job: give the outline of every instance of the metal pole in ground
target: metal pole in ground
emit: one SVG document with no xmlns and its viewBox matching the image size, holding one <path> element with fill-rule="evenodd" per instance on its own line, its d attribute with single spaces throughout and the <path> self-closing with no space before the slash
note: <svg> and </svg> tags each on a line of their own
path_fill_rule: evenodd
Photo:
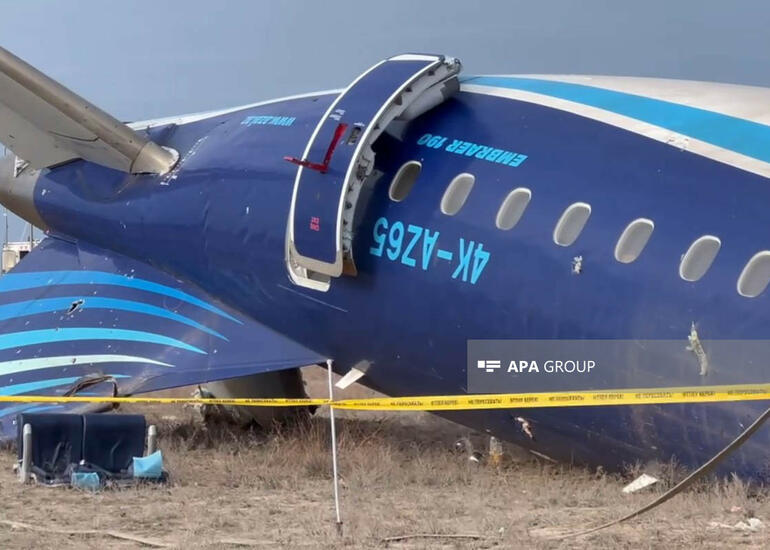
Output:
<svg viewBox="0 0 770 550">
<path fill-rule="evenodd" d="M 329 411 L 331 434 L 331 443 L 333 474 L 333 482 L 336 520 L 337 534 L 342 535 L 342 523 L 340 511 L 338 479 L 337 452 L 334 407 L 330 404 Z M 327 360 L 326 365 L 327 366 L 328 378 L 329 400 L 333 402 L 333 385 L 332 360 Z"/>
<path fill-rule="evenodd" d="M 30 424 L 24 424 L 22 432 L 22 460 L 19 472 L 19 481 L 22 483 L 26 483 L 29 481 L 31 468 L 32 456 L 32 429 Z"/>
<path fill-rule="evenodd" d="M 155 425 L 150 425 L 147 432 L 147 454 L 148 456 L 154 453 L 157 449 L 157 429 Z"/>
</svg>

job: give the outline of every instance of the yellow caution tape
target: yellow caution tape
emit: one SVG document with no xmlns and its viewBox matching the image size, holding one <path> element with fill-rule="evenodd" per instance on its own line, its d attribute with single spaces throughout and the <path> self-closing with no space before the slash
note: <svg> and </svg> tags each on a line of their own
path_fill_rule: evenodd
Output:
<svg viewBox="0 0 770 550">
<path fill-rule="evenodd" d="M 105 403 L 180 404 L 287 407 L 292 406 L 317 406 L 330 405 L 337 409 L 393 411 L 423 411 L 501 409 L 659 404 L 673 404 L 770 400 L 770 383 L 754 384 L 659 388 L 494 394 L 396 397 L 353 399 L 345 399 L 331 402 L 327 399 L 291 398 L 197 398 L 141 397 L 44 396 L 26 395 L 0 396 L 0 402 L 29 403 Z"/>
<path fill-rule="evenodd" d="M 334 402 L 333 407 L 340 409 L 373 410 L 457 410 L 562 407 L 699 403 L 758 400 L 770 400 L 770 384 L 751 384 L 747 385 L 731 385 L 667 388 L 657 388 L 530 393 L 405 397 L 365 399 L 351 399 Z"/>
<path fill-rule="evenodd" d="M 331 402 L 327 399 L 293 398 L 205 398 L 145 397 L 73 396 L 46 396 L 26 395 L 4 396 L 0 395 L 0 402 L 29 403 L 101 403 L 105 404 L 116 403 L 163 404 L 184 404 L 217 405 L 279 407 L 302 406 L 314 406 L 327 405 Z"/>
</svg>

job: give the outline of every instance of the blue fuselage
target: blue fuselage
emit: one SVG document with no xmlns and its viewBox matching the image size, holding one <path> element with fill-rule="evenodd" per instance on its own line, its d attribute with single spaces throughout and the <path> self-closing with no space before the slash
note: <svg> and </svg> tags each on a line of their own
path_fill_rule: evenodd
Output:
<svg viewBox="0 0 770 550">
<path fill-rule="evenodd" d="M 770 241 L 767 220 L 770 188 L 762 177 L 601 122 L 531 103 L 465 91 L 411 122 L 398 138 L 386 133 L 375 143 L 377 179 L 362 195 L 353 243 L 357 276 L 334 278 L 327 293 L 296 286 L 288 279 L 285 261 L 287 220 L 297 168 L 282 157 L 301 154 L 311 133 L 336 94 L 281 101 L 176 126 L 149 128 L 152 139 L 179 151 L 183 160 L 166 176 L 132 176 L 79 161 L 46 172 L 35 189 L 35 205 L 52 232 L 89 242 L 146 262 L 193 282 L 232 307 L 332 359 L 340 373 L 364 360 L 372 364 L 362 382 L 389 395 L 466 393 L 466 340 L 471 339 L 680 339 L 684 349 L 693 322 L 704 339 L 766 339 L 769 333 L 767 296 L 750 299 L 736 293 L 736 280 L 747 260 Z M 456 412 L 446 416 L 559 459 L 613 466 L 675 455 L 684 464 L 698 464 L 711 456 L 760 413 L 761 403 Z M 715 365 L 703 376 L 694 357 L 666 362 L 637 360 L 620 369 L 596 369 L 588 375 L 538 376 L 521 373 L 517 379 L 520 391 L 673 386 L 766 382 L 766 366 L 757 357 L 735 357 L 734 363 Z M 719 236 L 723 248 L 705 277 L 696 282 L 683 281 L 678 272 L 681 256 L 695 239 L 705 234 Z M 618 237 L 631 220 L 644 217 L 655 221 L 655 231 L 640 258 L 628 265 L 612 256 Z M 577 201 L 591 204 L 592 216 L 573 246 L 554 245 L 553 228 L 566 207 Z M 497 229 L 494 218 L 503 199 L 516 187 L 530 188 L 533 197 L 520 222 L 510 232 Z M 770 434 L 765 429 L 748 443 L 726 468 L 755 474 L 765 463 Z M 476 182 L 463 208 L 454 216 L 442 214 L 439 205 L 449 182 L 459 173 L 473 174 Z M 390 200 L 387 189 L 398 168 L 412 159 L 423 164 L 419 179 L 404 201 Z M 522 430 L 519 415 L 529 420 L 535 439 Z M 580 274 L 572 272 L 575 257 L 582 257 Z"/>
</svg>

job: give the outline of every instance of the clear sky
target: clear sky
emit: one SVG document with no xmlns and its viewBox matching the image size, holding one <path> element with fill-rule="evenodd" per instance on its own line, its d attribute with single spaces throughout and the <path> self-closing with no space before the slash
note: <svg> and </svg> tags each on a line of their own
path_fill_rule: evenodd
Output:
<svg viewBox="0 0 770 550">
<path fill-rule="evenodd" d="M 0 44 L 119 118 L 133 120 L 232 106 L 284 95 L 345 86 L 364 69 L 383 58 L 401 52 L 445 53 L 462 59 L 465 74 L 504 73 L 575 73 L 650 76 L 720 81 L 770 86 L 770 3 L 766 0 L 646 0 L 638 3 L 619 0 L 445 0 L 218 0 L 0 0 Z M 22 226 L 16 222 L 11 229 L 11 239 L 18 238 Z"/>
</svg>

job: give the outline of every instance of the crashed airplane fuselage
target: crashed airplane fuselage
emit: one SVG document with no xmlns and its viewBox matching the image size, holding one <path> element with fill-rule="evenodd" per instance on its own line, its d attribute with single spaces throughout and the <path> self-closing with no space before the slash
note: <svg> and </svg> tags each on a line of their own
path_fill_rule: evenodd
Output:
<svg viewBox="0 0 770 550">
<path fill-rule="evenodd" d="M 63 393 L 90 376 L 92 391 L 132 393 L 290 369 L 331 358 L 339 375 L 355 367 L 366 371 L 360 382 L 388 395 L 467 394 L 469 376 L 506 374 L 517 392 L 714 385 L 768 381 L 763 346 L 736 346 L 733 342 L 769 337 L 767 207 L 770 203 L 770 90 L 728 85 L 629 78 L 557 76 L 459 76 L 459 62 L 438 56 L 405 55 L 377 64 L 344 90 L 306 94 L 213 113 L 137 123 L 117 129 L 83 111 L 66 112 L 49 83 L 5 70 L 6 93 L 28 94 L 46 105 L 46 116 L 24 110 L 29 102 L 0 99 L 0 140 L 31 164 L 20 170 L 10 157 L 3 168 L 1 195 L 7 207 L 46 230 L 49 237 L 0 283 L 0 394 Z M 558 459 L 614 467 L 674 456 L 684 464 L 697 465 L 713 455 L 765 408 L 762 402 L 446 412 L 447 417 Z M 670 354 L 647 353 L 641 344 L 613 357 L 613 362 L 555 352 L 548 369 L 540 357 L 489 357 L 487 362 L 469 362 L 467 341 L 484 339 L 673 341 Z M 770 452 L 770 432 L 763 430 L 737 452 L 724 469 L 754 475 L 761 473 Z M 4 437 L 13 437 L 15 413 L 35 405 L 9 405 L 2 409 Z M 19 136 L 2 131 L 3 121 L 14 124 Z M 720 341 L 731 341 L 730 353 L 720 352 Z"/>
</svg>

